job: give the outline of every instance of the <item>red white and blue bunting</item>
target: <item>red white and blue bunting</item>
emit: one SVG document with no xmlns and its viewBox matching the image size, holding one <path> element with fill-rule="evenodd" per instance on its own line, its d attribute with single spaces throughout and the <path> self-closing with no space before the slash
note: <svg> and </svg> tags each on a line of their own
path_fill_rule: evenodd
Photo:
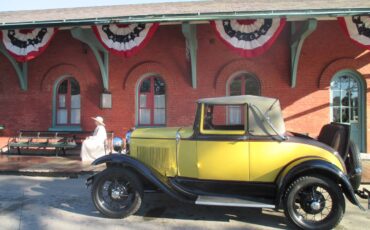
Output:
<svg viewBox="0 0 370 230">
<path fill-rule="evenodd" d="M 273 19 L 264 19 L 242 20 L 225 20 L 211 21 L 212 26 L 216 32 L 217 36 L 229 47 L 240 54 L 240 55 L 248 58 L 253 57 L 260 55 L 269 49 L 275 41 L 282 30 L 286 22 L 285 18 L 275 18 Z"/>
<path fill-rule="evenodd" d="M 33 29 L 17 29 L 3 30 L 1 34 L 2 34 L 2 41 L 5 47 L 8 51 L 17 61 L 21 62 L 25 62 L 33 59 L 38 56 L 46 49 L 57 30 L 56 28 L 37 28 Z"/>
<path fill-rule="evenodd" d="M 93 29 L 97 37 L 104 47 L 111 52 L 115 54 L 120 56 L 129 57 L 135 54 L 148 43 L 152 36 L 153 36 L 159 25 L 158 23 L 135 23 L 133 24 L 114 24 L 102 25 L 94 26 Z"/>
<path fill-rule="evenodd" d="M 357 44 L 367 49 L 370 49 L 370 16 L 353 16 L 351 17 L 339 17 L 338 20 L 341 26 L 345 32 L 351 39 L 353 41 Z"/>
</svg>

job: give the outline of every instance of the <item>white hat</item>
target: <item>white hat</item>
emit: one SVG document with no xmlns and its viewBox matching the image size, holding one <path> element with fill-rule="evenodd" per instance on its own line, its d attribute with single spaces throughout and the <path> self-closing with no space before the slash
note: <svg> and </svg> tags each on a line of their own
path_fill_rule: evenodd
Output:
<svg viewBox="0 0 370 230">
<path fill-rule="evenodd" d="M 100 116 L 96 116 L 98 117 L 91 117 L 91 118 L 100 124 L 104 126 L 105 126 L 104 122 L 102 121 L 104 121 L 102 117 Z"/>
</svg>

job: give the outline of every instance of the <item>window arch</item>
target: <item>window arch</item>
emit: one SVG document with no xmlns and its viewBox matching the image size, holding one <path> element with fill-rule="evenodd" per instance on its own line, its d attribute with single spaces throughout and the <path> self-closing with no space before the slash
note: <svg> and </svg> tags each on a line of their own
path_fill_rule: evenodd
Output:
<svg viewBox="0 0 370 230">
<path fill-rule="evenodd" d="M 242 95 L 254 95 L 258 96 L 261 95 L 261 85 L 259 79 L 254 75 L 250 73 L 242 72 L 244 73 L 239 73 L 235 75 L 230 77 L 229 82 L 228 80 L 227 91 L 229 96 Z"/>
<path fill-rule="evenodd" d="M 255 95 L 257 96 L 261 95 L 261 88 L 259 79 L 251 73 L 242 72 L 244 73 L 239 73 L 235 74 L 229 78 L 227 85 L 227 95 L 231 96 L 244 95 Z M 244 124 L 244 117 L 245 111 L 243 111 L 241 106 L 228 106 L 227 111 L 228 109 L 227 116 L 227 124 Z"/>
<path fill-rule="evenodd" d="M 149 75 L 140 80 L 138 85 L 137 92 L 138 106 L 137 113 L 138 111 L 137 120 L 137 124 L 140 126 L 161 126 L 166 124 L 166 85 L 164 81 L 160 76 L 156 75 Z"/>
<path fill-rule="evenodd" d="M 81 103 L 80 86 L 78 82 L 75 78 L 68 76 L 70 77 L 64 77 L 56 81 L 54 86 L 53 115 L 53 127 L 79 127 L 81 122 Z"/>
</svg>

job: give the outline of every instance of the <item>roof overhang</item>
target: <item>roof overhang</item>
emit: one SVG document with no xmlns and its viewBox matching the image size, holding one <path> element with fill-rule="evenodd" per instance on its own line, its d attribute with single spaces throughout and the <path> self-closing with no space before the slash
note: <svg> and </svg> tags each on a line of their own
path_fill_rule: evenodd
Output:
<svg viewBox="0 0 370 230">
<path fill-rule="evenodd" d="M 254 1 L 250 0 L 218 0 L 214 1 L 175 2 L 167 3 L 138 4 L 128 5 L 89 7 L 23 11 L 5 12 L 0 12 L 0 29 L 21 28 L 48 26 L 66 27 L 113 23 L 158 22 L 168 22 L 201 21 L 228 19 L 268 18 L 275 17 L 285 17 L 289 19 L 299 20 L 299 18 L 327 18 L 333 17 L 370 14 L 370 1 L 366 0 L 354 0 L 350 1 L 340 0 L 323 1 L 321 0 L 275 0 L 277 1 L 265 0 Z"/>
</svg>

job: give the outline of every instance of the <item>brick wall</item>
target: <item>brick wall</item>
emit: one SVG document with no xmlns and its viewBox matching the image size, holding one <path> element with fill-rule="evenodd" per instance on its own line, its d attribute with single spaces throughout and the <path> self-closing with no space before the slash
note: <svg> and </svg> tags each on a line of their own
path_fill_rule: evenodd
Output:
<svg viewBox="0 0 370 230">
<path fill-rule="evenodd" d="M 21 92 L 16 74 L 10 64 L 4 57 L 0 55 L 0 104 L 2 108 L 2 114 L 0 122 L 6 126 L 5 135 L 10 135 L 19 129 L 38 130 L 46 130 L 52 126 L 52 94 L 54 82 L 63 75 L 72 75 L 79 81 L 81 89 L 82 117 L 82 126 L 84 130 L 92 130 L 95 126 L 89 117 L 99 115 L 105 118 L 108 129 L 113 131 L 122 136 L 126 130 L 135 125 L 135 91 L 139 78 L 148 73 L 160 74 L 166 82 L 167 90 L 167 126 L 191 125 L 194 119 L 195 101 L 199 98 L 226 95 L 226 81 L 233 73 L 244 70 L 253 73 L 260 78 L 262 89 L 262 95 L 280 98 L 288 129 L 317 135 L 322 125 L 329 122 L 329 85 L 331 77 L 340 69 L 351 68 L 362 74 L 367 82 L 370 75 L 370 54 L 352 43 L 341 31 L 336 21 L 318 22 L 318 28 L 306 41 L 302 50 L 298 71 L 297 88 L 290 88 L 290 48 L 289 43 L 290 33 L 288 24 L 271 49 L 261 56 L 250 59 L 242 58 L 230 50 L 219 41 L 208 24 L 198 25 L 198 89 L 191 88 L 190 65 L 186 58 L 185 42 L 179 25 L 171 25 L 161 26 L 147 46 L 135 56 L 128 59 L 110 55 L 110 90 L 113 96 L 113 109 L 99 110 L 99 96 L 103 90 L 99 68 L 94 56 L 87 46 L 71 37 L 69 30 L 59 31 L 47 50 L 39 57 L 29 63 L 28 91 Z"/>
</svg>

